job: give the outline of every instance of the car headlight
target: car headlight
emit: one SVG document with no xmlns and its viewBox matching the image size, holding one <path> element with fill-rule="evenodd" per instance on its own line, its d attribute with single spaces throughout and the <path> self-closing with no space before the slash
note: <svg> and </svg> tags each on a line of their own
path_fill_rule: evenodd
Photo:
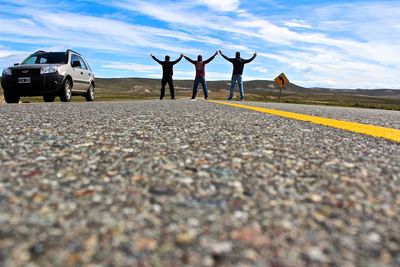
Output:
<svg viewBox="0 0 400 267">
<path fill-rule="evenodd" d="M 55 66 L 45 66 L 47 67 L 43 67 L 40 72 L 40 74 L 43 74 L 54 73 L 58 71 L 58 68 Z"/>
<path fill-rule="evenodd" d="M 7 68 L 3 70 L 2 75 L 2 76 L 11 75 L 12 75 L 12 73 L 11 69 Z"/>
</svg>

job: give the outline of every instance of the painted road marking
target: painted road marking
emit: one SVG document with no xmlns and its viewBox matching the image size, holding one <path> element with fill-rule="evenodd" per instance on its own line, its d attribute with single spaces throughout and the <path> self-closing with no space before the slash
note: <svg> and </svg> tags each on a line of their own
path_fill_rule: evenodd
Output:
<svg viewBox="0 0 400 267">
<path fill-rule="evenodd" d="M 230 103 L 219 101 L 209 101 L 211 102 L 235 107 L 247 109 L 255 111 L 288 118 L 303 121 L 310 122 L 316 124 L 327 126 L 344 130 L 367 135 L 375 137 L 388 139 L 393 141 L 400 142 L 400 130 L 398 129 L 389 128 L 360 123 L 338 120 L 327 118 L 285 111 L 278 110 L 246 105 L 240 104 Z"/>
</svg>

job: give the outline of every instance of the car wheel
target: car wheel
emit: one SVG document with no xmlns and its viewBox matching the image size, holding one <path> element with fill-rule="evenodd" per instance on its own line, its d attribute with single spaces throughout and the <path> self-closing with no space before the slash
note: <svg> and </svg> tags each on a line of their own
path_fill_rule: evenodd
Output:
<svg viewBox="0 0 400 267">
<path fill-rule="evenodd" d="M 43 98 L 44 102 L 54 102 L 55 98 L 55 96 L 53 95 L 44 95 Z"/>
<path fill-rule="evenodd" d="M 72 93 L 72 89 L 71 82 L 69 80 L 65 80 L 63 85 L 62 90 L 60 94 L 60 100 L 63 102 L 69 102 L 71 101 Z"/>
<path fill-rule="evenodd" d="M 8 103 L 19 103 L 20 99 L 20 96 L 4 92 L 4 98 L 7 104 Z"/>
<path fill-rule="evenodd" d="M 85 95 L 86 102 L 87 101 L 89 102 L 94 101 L 95 97 L 94 93 L 94 89 L 93 84 L 91 84 L 88 90 Z"/>
</svg>

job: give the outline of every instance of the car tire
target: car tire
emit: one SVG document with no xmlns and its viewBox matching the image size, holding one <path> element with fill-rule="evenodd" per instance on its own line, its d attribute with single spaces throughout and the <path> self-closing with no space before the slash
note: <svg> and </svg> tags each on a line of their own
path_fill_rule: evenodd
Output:
<svg viewBox="0 0 400 267">
<path fill-rule="evenodd" d="M 63 102 L 69 102 L 71 101 L 72 93 L 72 88 L 70 80 L 68 80 L 68 79 L 64 81 L 60 95 L 60 100 Z"/>
<path fill-rule="evenodd" d="M 43 98 L 44 102 L 54 102 L 55 98 L 55 96 L 53 95 L 44 95 Z"/>
<path fill-rule="evenodd" d="M 85 97 L 86 101 L 90 102 L 94 101 L 95 97 L 93 84 L 91 84 L 88 90 L 85 95 Z"/>
<path fill-rule="evenodd" d="M 6 103 L 10 104 L 15 103 L 19 103 L 20 101 L 20 96 L 18 95 L 16 95 L 9 93 L 4 92 L 4 99 L 6 102 Z"/>
</svg>

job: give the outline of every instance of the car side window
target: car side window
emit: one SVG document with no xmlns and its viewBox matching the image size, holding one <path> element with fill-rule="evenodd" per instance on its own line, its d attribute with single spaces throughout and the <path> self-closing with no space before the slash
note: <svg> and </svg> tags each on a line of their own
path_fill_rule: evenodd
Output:
<svg viewBox="0 0 400 267">
<path fill-rule="evenodd" d="M 73 63 L 77 61 L 80 62 L 80 60 L 77 55 L 72 54 L 71 57 L 71 65 L 73 65 Z"/>
<path fill-rule="evenodd" d="M 78 57 L 81 64 L 82 69 L 86 69 L 87 70 L 88 69 L 84 60 L 80 57 Z"/>
<path fill-rule="evenodd" d="M 47 58 L 42 57 L 39 59 L 39 63 L 41 64 L 43 64 L 47 63 Z"/>
<path fill-rule="evenodd" d="M 87 68 L 88 71 L 89 69 L 90 73 L 92 71 L 90 66 L 86 60 L 84 58 L 83 60 Z"/>
</svg>

